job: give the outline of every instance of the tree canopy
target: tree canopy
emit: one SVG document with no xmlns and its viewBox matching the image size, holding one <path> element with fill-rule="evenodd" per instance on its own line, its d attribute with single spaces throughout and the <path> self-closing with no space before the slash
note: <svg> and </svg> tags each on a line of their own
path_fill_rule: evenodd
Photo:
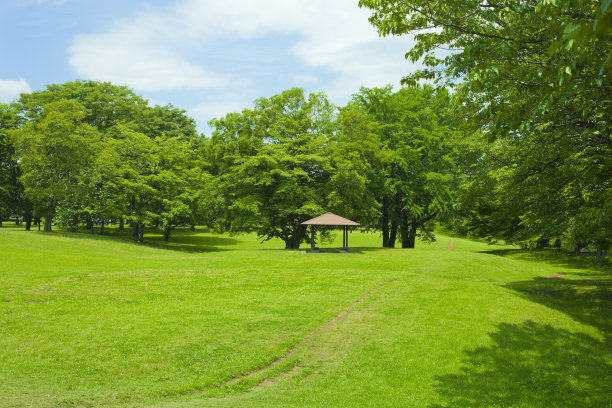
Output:
<svg viewBox="0 0 612 408">
<path fill-rule="evenodd" d="M 360 0 L 360 6 L 372 9 L 371 22 L 382 35 L 413 34 L 416 43 L 406 54 L 413 62 L 422 61 L 426 68 L 405 77 L 403 83 L 410 84 L 423 79 L 447 84 L 455 88 L 458 116 L 465 118 L 462 128 L 466 135 L 479 134 L 491 144 L 479 147 L 481 155 L 474 157 L 471 174 L 482 174 L 484 179 L 471 179 L 469 184 L 476 189 L 486 179 L 496 198 L 488 200 L 489 213 L 501 216 L 479 218 L 477 230 L 488 220 L 492 222 L 487 229 L 493 234 L 511 239 L 558 237 L 604 247 L 610 245 L 612 226 L 611 200 L 612 192 L 610 160 L 612 156 L 610 82 L 611 46 L 610 24 L 612 16 L 609 1 L 540 0 L 491 2 L 437 1 L 412 0 L 400 2 L 384 0 Z M 501 221 L 518 225 L 497 225 Z"/>
<path fill-rule="evenodd" d="M 302 222 L 329 210 L 358 221 L 364 229 L 381 231 L 383 247 L 414 247 L 417 238 L 431 242 L 436 222 L 488 239 L 543 242 L 552 238 L 575 247 L 594 246 L 601 252 L 612 243 L 612 203 L 609 80 L 609 12 L 606 2 L 535 1 L 519 3 L 391 1 L 364 0 L 359 4 L 373 9 L 372 21 L 383 35 L 415 33 L 415 44 L 407 56 L 424 62 L 426 68 L 406 77 L 402 88 L 361 88 L 343 108 L 332 105 L 323 93 L 308 94 L 298 87 L 254 101 L 253 107 L 209 121 L 213 132 L 209 139 L 197 134 L 194 121 L 174 106 L 153 106 L 128 88 L 89 80 L 50 85 L 44 90 L 22 95 L 13 106 L 0 105 L 0 216 L 21 215 L 27 220 L 44 218 L 48 232 L 54 223 L 75 231 L 109 223 L 130 224 L 134 240 L 143 242 L 145 232 L 157 227 L 167 241 L 176 226 L 202 224 L 214 230 L 238 233 L 255 231 L 262 239 L 281 238 L 287 248 L 297 248 L 308 238 Z M 452 50 L 440 55 L 441 46 Z"/>
</svg>

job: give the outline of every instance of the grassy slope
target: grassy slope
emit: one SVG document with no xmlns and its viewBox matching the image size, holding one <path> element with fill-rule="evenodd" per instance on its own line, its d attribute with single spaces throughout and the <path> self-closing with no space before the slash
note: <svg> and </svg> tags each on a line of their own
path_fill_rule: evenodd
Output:
<svg viewBox="0 0 612 408">
<path fill-rule="evenodd" d="M 183 231 L 176 236 L 172 249 L 138 245 L 106 237 L 55 233 L 51 235 L 3 228 L 0 237 L 0 406 L 267 406 L 491 406 L 542 407 L 611 406 L 612 385 L 612 305 L 610 272 L 586 269 L 570 258 L 516 251 L 465 240 L 455 239 L 453 251 L 447 251 L 448 237 L 413 250 L 377 250 L 379 237 L 352 233 L 351 244 L 360 248 L 358 254 L 306 254 L 299 251 L 284 251 L 280 242 L 259 243 L 251 236 L 229 237 Z M 562 272 L 564 279 L 544 279 Z"/>
</svg>

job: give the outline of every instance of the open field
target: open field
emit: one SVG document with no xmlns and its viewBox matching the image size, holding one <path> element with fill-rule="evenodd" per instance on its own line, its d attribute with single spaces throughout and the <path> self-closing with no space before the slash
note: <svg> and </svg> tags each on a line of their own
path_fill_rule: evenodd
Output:
<svg viewBox="0 0 612 408">
<path fill-rule="evenodd" d="M 159 236 L 148 239 L 155 245 L 136 245 L 122 239 L 83 234 L 25 232 L 11 227 L 0 229 L 0 407 L 73 407 L 106 406 L 135 407 L 265 406 L 408 407 L 612 407 L 612 274 L 609 269 L 590 269 L 581 260 L 550 251 L 530 252 L 455 238 L 452 252 L 447 250 L 449 238 L 441 236 L 433 245 L 418 243 L 415 250 L 382 250 L 378 235 L 352 233 L 350 243 L 356 254 L 309 254 L 302 251 L 285 251 L 280 240 L 260 244 L 254 236 L 225 236 L 179 230 L 167 247 Z"/>
</svg>

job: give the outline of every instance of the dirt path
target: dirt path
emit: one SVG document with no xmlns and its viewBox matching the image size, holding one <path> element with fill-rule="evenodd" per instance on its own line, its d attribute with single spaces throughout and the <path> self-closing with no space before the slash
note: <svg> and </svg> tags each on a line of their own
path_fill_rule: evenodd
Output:
<svg viewBox="0 0 612 408">
<path fill-rule="evenodd" d="M 451 238 L 447 248 L 448 251 L 452 251 L 453 249 L 454 241 L 455 240 Z"/>
<path fill-rule="evenodd" d="M 369 298 L 373 294 L 379 291 L 388 285 L 399 279 L 396 278 L 388 280 L 364 293 L 360 298 L 355 301 L 333 318 L 311 332 L 308 336 L 301 340 L 285 354 L 267 365 L 256 370 L 238 376 L 219 386 L 221 388 L 235 384 L 242 380 L 255 377 L 265 372 L 274 368 L 291 358 L 303 347 L 309 344 L 319 335 L 335 327 L 356 311 L 355 308 Z M 259 383 L 266 381 L 267 384 L 270 384 L 270 378 L 265 378 Z M 277 374 L 281 375 L 282 373 Z"/>
</svg>

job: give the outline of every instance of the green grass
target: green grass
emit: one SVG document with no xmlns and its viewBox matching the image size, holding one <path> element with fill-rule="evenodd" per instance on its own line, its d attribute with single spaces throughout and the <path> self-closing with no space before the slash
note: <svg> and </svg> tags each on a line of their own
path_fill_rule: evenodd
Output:
<svg viewBox="0 0 612 408">
<path fill-rule="evenodd" d="M 270 406 L 543 407 L 612 407 L 612 275 L 609 269 L 586 268 L 584 259 L 551 251 L 529 252 L 455 238 L 452 252 L 447 250 L 449 239 L 441 235 L 433 245 L 420 244 L 415 250 L 382 250 L 378 235 L 351 233 L 352 254 L 287 252 L 280 241 L 259 242 L 253 235 L 227 236 L 179 230 L 166 246 L 158 233 L 148 237 L 148 245 L 133 244 L 115 229 L 106 230 L 113 237 L 83 234 L 25 232 L 11 227 L 0 229 L 0 407 L 78 407 L 109 406 L 132 407 Z"/>
</svg>

